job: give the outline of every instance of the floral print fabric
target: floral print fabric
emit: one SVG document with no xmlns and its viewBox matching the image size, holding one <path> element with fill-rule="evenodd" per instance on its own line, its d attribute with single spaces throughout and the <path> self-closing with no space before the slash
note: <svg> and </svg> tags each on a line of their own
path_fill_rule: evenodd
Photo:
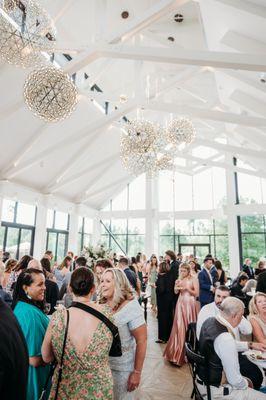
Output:
<svg viewBox="0 0 266 400">
<path fill-rule="evenodd" d="M 108 400 L 113 398 L 113 385 L 111 371 L 109 365 L 109 359 L 108 355 L 112 342 L 113 337 L 109 329 L 104 323 L 100 321 L 86 349 L 82 354 L 78 353 L 68 337 L 66 343 L 64 358 L 62 378 L 59 388 L 58 396 L 57 400 L 95 400 L 97 399 Z M 57 310 L 52 317 L 52 344 L 57 362 L 61 359 L 65 328 L 65 310 Z M 58 367 L 57 365 L 53 378 L 52 390 L 49 399 L 54 400 L 56 387 L 58 379 Z M 105 306 L 103 312 L 110 320 L 112 315 L 109 307 Z"/>
</svg>

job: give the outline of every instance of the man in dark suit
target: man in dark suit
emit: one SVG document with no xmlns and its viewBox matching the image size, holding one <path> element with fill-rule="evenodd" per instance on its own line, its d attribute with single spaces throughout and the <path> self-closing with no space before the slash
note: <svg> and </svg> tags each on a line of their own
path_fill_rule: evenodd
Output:
<svg viewBox="0 0 266 400">
<path fill-rule="evenodd" d="M 210 271 L 214 263 L 214 259 L 210 257 L 206 257 L 204 260 L 204 265 L 203 269 L 199 272 L 198 276 L 199 284 L 200 291 L 199 300 L 201 304 L 201 307 L 214 301 L 214 291 L 215 291 L 213 279 L 211 274 Z"/>
<path fill-rule="evenodd" d="M 265 271 L 259 274 L 257 280 L 256 292 L 259 292 L 266 293 L 266 269 Z"/>
<path fill-rule="evenodd" d="M 252 261 L 250 260 L 252 259 L 246 258 L 244 262 L 244 264 L 242 268 L 242 271 L 246 273 L 247 274 L 249 279 L 254 279 L 254 270 L 252 266 L 251 265 Z"/>
<path fill-rule="evenodd" d="M 173 316 L 174 316 L 176 304 L 178 296 L 174 292 L 174 288 L 176 279 L 178 279 L 179 273 L 179 268 L 180 262 L 176 260 L 176 256 L 175 252 L 171 250 L 167 250 L 165 253 L 165 259 L 169 264 L 170 269 L 168 273 L 170 276 L 169 281 L 168 279 L 169 284 L 167 290 L 168 292 L 172 294 L 172 298 Z"/>
<path fill-rule="evenodd" d="M 0 299 L 0 335 L 1 339 L 0 346 L 0 398 L 4 400 L 26 400 L 28 369 L 29 357 L 27 347 L 24 337 L 18 322 L 10 307 L 8 306 Z"/>
</svg>

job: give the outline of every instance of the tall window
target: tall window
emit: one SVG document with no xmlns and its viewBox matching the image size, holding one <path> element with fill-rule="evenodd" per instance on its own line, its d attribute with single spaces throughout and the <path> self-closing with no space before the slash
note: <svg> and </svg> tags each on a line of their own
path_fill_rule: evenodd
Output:
<svg viewBox="0 0 266 400">
<path fill-rule="evenodd" d="M 257 263 L 260 258 L 266 258 L 266 215 L 251 215 L 247 216 L 240 216 L 240 225 L 242 248 L 242 258 L 241 262 L 242 264 L 245 258 L 252 258 L 253 263 Z"/>
<path fill-rule="evenodd" d="M 78 247 L 81 252 L 85 246 L 89 246 L 89 245 L 91 242 L 93 230 L 93 221 L 91 218 L 83 217 L 79 217 L 79 230 Z"/>
<path fill-rule="evenodd" d="M 101 241 L 106 247 L 111 248 L 115 253 L 122 254 L 123 252 L 129 256 L 135 256 L 139 252 L 144 252 L 145 238 L 145 218 L 139 219 L 120 219 L 104 220 L 102 225 L 101 232 Z"/>
<path fill-rule="evenodd" d="M 198 210 L 213 209 L 221 207 L 225 203 L 226 197 L 226 185 L 225 172 L 223 168 L 212 167 L 214 168 L 209 168 L 193 175 L 193 176 L 177 172 L 162 171 L 159 176 L 159 211 L 181 211 Z"/>
<path fill-rule="evenodd" d="M 237 173 L 239 198 L 240 203 L 247 204 L 261 204 L 266 203 L 266 179 L 241 173 Z M 238 164 L 239 166 L 239 159 Z"/>
<path fill-rule="evenodd" d="M 47 234 L 46 249 L 52 251 L 54 255 L 54 259 L 60 262 L 65 256 L 67 251 L 69 228 L 69 216 L 67 213 L 61 212 L 54 210 L 48 209 L 47 216 Z"/>
<path fill-rule="evenodd" d="M 2 209 L 2 218 L 0 234 L 0 242 L 4 251 L 8 251 L 11 255 L 11 257 L 18 259 L 26 254 L 33 255 L 34 238 L 35 230 L 36 208 L 35 206 L 11 200 L 4 199 Z"/>
<path fill-rule="evenodd" d="M 161 220 L 159 225 L 160 229 L 160 254 L 163 255 L 166 250 L 171 249 L 186 255 L 193 254 L 198 257 L 201 263 L 206 254 L 211 253 L 214 257 L 218 256 L 227 270 L 229 266 L 228 249 L 227 220 L 221 220 Z"/>
<path fill-rule="evenodd" d="M 105 211 L 117 211 L 136 210 L 145 209 L 146 190 L 145 179 L 145 173 L 139 176 L 124 188 L 123 191 L 118 194 L 112 199 L 108 203 L 102 210 Z"/>
</svg>

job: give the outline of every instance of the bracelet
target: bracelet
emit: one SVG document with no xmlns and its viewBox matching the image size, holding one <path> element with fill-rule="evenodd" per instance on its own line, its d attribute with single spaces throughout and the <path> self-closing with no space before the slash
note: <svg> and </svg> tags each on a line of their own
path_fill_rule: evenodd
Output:
<svg viewBox="0 0 266 400">
<path fill-rule="evenodd" d="M 141 371 L 134 369 L 134 371 L 133 372 L 137 374 L 141 374 Z"/>
</svg>

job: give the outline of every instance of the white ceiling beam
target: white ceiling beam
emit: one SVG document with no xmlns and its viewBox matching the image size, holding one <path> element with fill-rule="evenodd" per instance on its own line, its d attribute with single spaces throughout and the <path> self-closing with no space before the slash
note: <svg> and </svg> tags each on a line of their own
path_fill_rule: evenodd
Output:
<svg viewBox="0 0 266 400">
<path fill-rule="evenodd" d="M 254 176 L 261 176 L 265 178 L 266 178 L 266 172 L 260 171 L 252 171 L 248 169 L 236 167 L 236 166 L 223 162 L 208 160 L 210 159 L 204 159 L 190 155 L 181 153 L 180 156 L 188 160 L 195 161 L 200 165 L 212 167 L 212 166 L 217 167 L 236 172 L 248 174 Z"/>
<path fill-rule="evenodd" d="M 104 130 L 100 130 L 102 131 L 97 131 L 91 135 L 90 134 L 90 139 L 81 145 L 75 153 L 71 154 L 71 160 L 73 161 L 66 160 L 66 162 L 61 168 L 59 172 L 57 172 L 55 176 L 51 178 L 51 180 L 48 186 L 46 186 L 41 190 L 45 193 L 50 192 L 50 185 L 54 185 L 58 184 L 67 173 L 72 170 L 76 163 L 80 162 L 80 161 L 84 155 L 85 156 L 90 148 L 99 137 L 103 134 Z"/>
<path fill-rule="evenodd" d="M 215 110 L 211 110 L 200 108 L 185 106 L 181 106 L 171 103 L 167 103 L 159 101 L 154 101 L 145 105 L 144 104 L 145 108 L 153 110 L 189 116 L 193 118 L 197 118 L 218 121 L 240 125 L 255 126 L 255 127 L 262 126 L 266 127 L 266 118 L 262 118 L 231 113 Z"/>
<path fill-rule="evenodd" d="M 197 139 L 194 143 L 212 148 L 225 153 L 229 153 L 235 155 L 241 155 L 253 157 L 257 158 L 266 159 L 266 151 L 262 150 L 263 151 L 259 151 L 242 147 L 235 146 L 227 144 L 222 144 L 214 140 L 209 140 L 197 138 Z M 217 155 L 214 156 L 217 157 Z"/>
<path fill-rule="evenodd" d="M 110 156 L 98 162 L 93 164 L 86 168 L 72 175 L 68 178 L 64 180 L 57 184 L 51 184 L 47 186 L 47 190 L 50 193 L 58 192 L 61 189 L 66 186 L 72 185 L 73 183 L 83 177 L 87 174 L 92 172 L 103 166 L 107 167 L 109 165 L 115 161 L 119 155 L 119 153 L 115 153 Z"/>
<path fill-rule="evenodd" d="M 105 191 L 112 187 L 118 186 L 123 184 L 121 183 L 126 183 L 130 181 L 130 177 L 128 176 L 126 176 L 106 185 L 95 191 L 88 194 L 86 198 L 83 199 L 84 204 L 85 203 L 90 201 L 91 197 L 96 196 L 96 195 Z"/>
<path fill-rule="evenodd" d="M 262 42 L 241 34 L 234 31 L 228 30 L 225 34 L 220 41 L 223 44 L 233 49 L 243 53 L 248 53 L 253 54 L 251 53 L 260 54 L 265 54 L 266 52 L 266 44 Z"/>
<path fill-rule="evenodd" d="M 74 134 L 69 137 L 67 142 L 65 139 L 51 146 L 37 154 L 29 160 L 22 162 L 15 167 L 9 169 L 5 177 L 6 178 L 11 178 L 41 161 L 55 153 L 60 149 L 61 150 L 67 147 L 72 145 L 71 139 L 75 140 L 75 143 L 82 140 L 87 139 L 87 142 L 89 142 L 88 135 L 95 133 L 95 132 L 103 129 L 126 114 L 134 109 L 139 104 L 135 101 L 134 101 L 126 103 L 127 104 L 116 110 L 109 115 L 104 115 L 86 127 L 82 129 L 78 132 L 74 132 Z"/>
<path fill-rule="evenodd" d="M 30 151 L 33 146 L 40 138 L 45 132 L 47 128 L 47 124 L 43 122 L 42 122 L 40 126 L 38 126 L 38 128 L 34 130 L 34 132 L 27 141 L 20 149 L 17 153 L 17 154 L 12 156 L 12 161 L 10 161 L 7 165 L 1 172 L 1 176 L 5 176 L 8 172 L 19 164 L 21 160 L 28 151 Z"/>
<path fill-rule="evenodd" d="M 113 44 L 128 40 L 128 39 L 149 26 L 150 25 L 155 22 L 167 13 L 186 3 L 189 0 L 162 0 L 158 3 L 157 3 L 144 12 L 139 16 L 135 18 L 124 28 L 119 30 L 113 34 L 107 39 L 108 43 Z M 64 68 L 65 72 L 71 75 L 81 69 L 85 67 L 90 63 L 95 60 L 98 55 L 98 48 L 90 48 L 85 51 L 79 55 L 74 59 L 67 64 Z"/>
<path fill-rule="evenodd" d="M 251 111 L 254 113 L 259 114 L 263 116 L 266 116 L 266 103 L 264 102 L 260 99 L 255 98 L 249 94 L 242 91 L 243 90 L 235 89 L 229 97 L 230 99 L 239 105 L 247 110 Z"/>
<path fill-rule="evenodd" d="M 255 80 L 250 78 L 239 71 L 225 70 L 221 71 L 218 72 L 226 75 L 236 80 L 237 80 L 245 85 L 252 87 L 261 92 L 265 94 L 265 83 L 260 82 L 259 79 Z M 265 52 L 266 54 L 266 49 Z"/>
<path fill-rule="evenodd" d="M 234 132 L 244 139 L 246 141 L 249 143 L 254 145 L 254 144 L 258 146 L 258 148 L 265 148 L 266 146 L 266 136 L 262 134 L 262 133 L 258 131 L 253 129 L 251 130 L 246 129 L 242 127 L 240 128 L 242 129 L 236 128 Z"/>
<path fill-rule="evenodd" d="M 238 10 L 238 11 L 242 11 L 254 16 L 266 19 L 266 8 L 261 5 L 256 4 L 253 2 L 246 0 L 216 0 L 216 2 L 217 2 Z"/>
<path fill-rule="evenodd" d="M 139 60 L 171 64 L 180 64 L 200 66 L 209 66 L 217 68 L 257 71 L 263 71 L 266 67 L 266 56 L 263 54 L 256 55 L 248 54 L 222 52 L 191 50 L 179 49 L 178 52 L 174 52 L 170 49 L 161 48 L 141 47 L 123 46 L 123 48 L 116 46 L 112 46 L 103 46 L 99 51 L 100 56 L 105 57 L 122 59 Z"/>
</svg>

